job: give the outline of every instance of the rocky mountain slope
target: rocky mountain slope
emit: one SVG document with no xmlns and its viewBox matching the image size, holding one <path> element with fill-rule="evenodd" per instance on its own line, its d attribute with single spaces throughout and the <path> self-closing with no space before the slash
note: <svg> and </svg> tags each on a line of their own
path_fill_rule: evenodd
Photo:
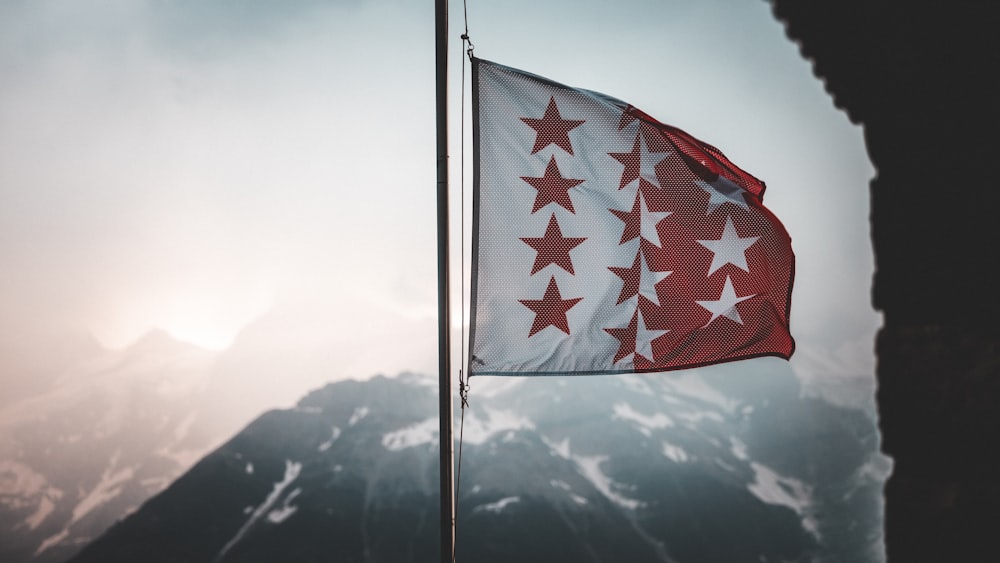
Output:
<svg viewBox="0 0 1000 563">
<path fill-rule="evenodd" d="M 627 376 L 473 379 L 470 409 L 465 412 L 458 497 L 458 561 L 663 561 L 692 562 L 829 561 L 882 562 L 881 492 L 890 464 L 879 452 L 877 427 L 869 412 L 804 395 L 787 362 L 763 359 L 683 372 Z M 294 409 L 268 411 L 75 556 L 71 562 L 428 561 L 438 559 L 437 404 L 435 381 L 409 375 L 331 384 L 305 396 Z"/>
<path fill-rule="evenodd" d="M 232 430 L 217 425 L 217 419 L 207 415 L 205 389 L 217 354 L 175 341 L 165 333 L 155 330 L 127 349 L 112 352 L 95 346 L 69 359 L 53 362 L 60 369 L 47 372 L 35 392 L 0 408 L 0 561 L 11 563 L 30 561 L 42 563 L 63 561 L 126 514 L 163 489 L 201 457 L 231 435 Z"/>
</svg>

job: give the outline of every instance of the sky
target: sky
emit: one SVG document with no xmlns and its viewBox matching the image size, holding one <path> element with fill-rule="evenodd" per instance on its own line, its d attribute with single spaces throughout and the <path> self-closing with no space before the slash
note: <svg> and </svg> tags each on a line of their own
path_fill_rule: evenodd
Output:
<svg viewBox="0 0 1000 563">
<path fill-rule="evenodd" d="M 411 371 L 436 372 L 436 186 L 433 1 L 404 0 L 94 0 L 87 2 L 8 0 L 0 3 L 0 347 L 0 392 L 22 374 L 13 355 L 42 354 L 49 342 L 67 333 L 87 333 L 107 348 L 123 348 L 157 327 L 186 342 L 221 351 L 238 345 L 267 348 L 293 362 L 322 350 L 330 378 Z M 621 99 L 712 144 L 768 186 L 764 202 L 786 225 L 798 259 L 790 325 L 800 347 L 791 361 L 801 377 L 853 377 L 874 372 L 873 337 L 881 319 L 869 304 L 873 265 L 868 218 L 868 184 L 875 173 L 865 152 L 863 131 L 838 110 L 764 1 L 692 0 L 504 0 L 468 0 L 468 26 L 477 56 Z M 461 121 L 463 4 L 450 5 L 452 232 L 460 233 Z M 461 296 L 460 243 L 454 240 L 455 304 Z M 276 383 L 304 392 L 318 381 L 289 379 Z M 462 324 L 461 307 L 453 305 L 455 327 Z M 463 171 L 471 178 L 471 152 Z"/>
</svg>

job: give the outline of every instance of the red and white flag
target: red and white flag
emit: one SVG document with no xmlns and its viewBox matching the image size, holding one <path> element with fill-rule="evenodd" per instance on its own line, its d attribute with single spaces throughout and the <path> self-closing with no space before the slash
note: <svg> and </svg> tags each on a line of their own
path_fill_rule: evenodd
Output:
<svg viewBox="0 0 1000 563">
<path fill-rule="evenodd" d="M 795 347 L 788 327 L 794 260 L 789 236 L 777 218 L 761 204 L 765 184 L 734 165 L 719 150 L 674 127 L 660 123 L 631 105 L 600 93 L 568 87 L 541 77 L 476 58 L 473 78 L 475 170 L 470 375 L 541 375 L 622 373 L 672 370 L 762 356 L 790 357 Z"/>
</svg>

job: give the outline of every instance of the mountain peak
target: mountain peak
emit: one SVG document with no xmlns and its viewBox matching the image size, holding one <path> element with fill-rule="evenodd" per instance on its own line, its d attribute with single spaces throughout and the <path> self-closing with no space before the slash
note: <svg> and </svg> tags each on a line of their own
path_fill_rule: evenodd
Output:
<svg viewBox="0 0 1000 563">
<path fill-rule="evenodd" d="M 175 338 L 165 330 L 161 328 L 152 328 L 126 348 L 128 355 L 138 354 L 173 353 L 183 349 L 194 349 L 199 348 L 196 345 L 181 341 Z"/>
</svg>

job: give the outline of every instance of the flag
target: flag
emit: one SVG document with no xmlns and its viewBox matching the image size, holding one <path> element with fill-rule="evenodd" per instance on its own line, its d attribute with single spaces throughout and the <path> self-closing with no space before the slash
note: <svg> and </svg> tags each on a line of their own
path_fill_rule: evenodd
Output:
<svg viewBox="0 0 1000 563">
<path fill-rule="evenodd" d="M 674 127 L 661 123 L 629 104 L 600 93 L 569 87 L 536 75 L 480 59 L 473 60 L 474 160 L 473 227 L 469 375 L 555 375 L 628 373 L 673 370 L 762 356 L 790 357 L 794 349 L 788 321 L 795 263 L 790 238 L 778 219 L 763 205 L 764 183 L 733 164 L 719 150 Z"/>
</svg>

